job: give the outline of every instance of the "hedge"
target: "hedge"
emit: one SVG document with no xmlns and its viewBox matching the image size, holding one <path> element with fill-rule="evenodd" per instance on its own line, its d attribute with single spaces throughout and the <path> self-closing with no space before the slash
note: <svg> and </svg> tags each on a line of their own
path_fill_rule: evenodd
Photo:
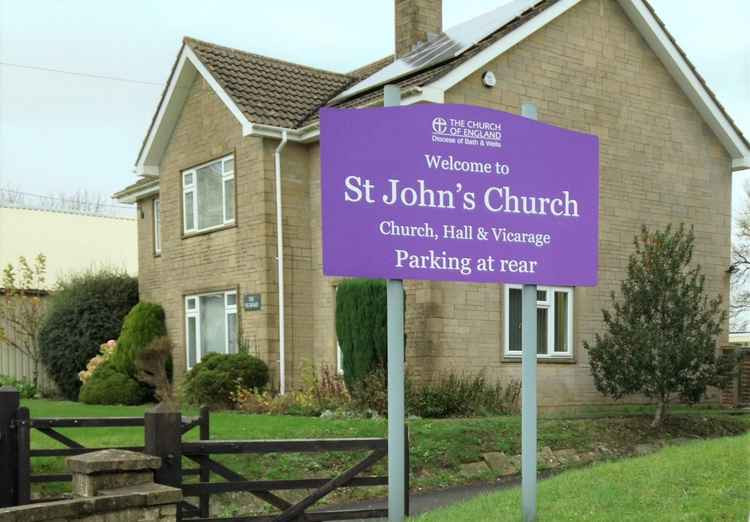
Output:
<svg viewBox="0 0 750 522">
<path fill-rule="evenodd" d="M 49 299 L 48 307 L 39 335 L 40 349 L 43 362 L 64 397 L 70 400 L 77 400 L 81 384 L 77 373 L 84 369 L 88 361 L 97 354 L 101 344 L 111 339 L 116 339 L 120 333 L 124 317 L 138 301 L 138 284 L 136 279 L 121 271 L 103 269 L 75 274 L 61 281 Z"/>
</svg>

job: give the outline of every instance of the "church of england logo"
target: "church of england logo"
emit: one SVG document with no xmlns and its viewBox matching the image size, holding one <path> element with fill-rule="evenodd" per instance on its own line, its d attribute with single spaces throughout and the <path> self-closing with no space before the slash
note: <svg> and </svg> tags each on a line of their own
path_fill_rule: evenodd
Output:
<svg viewBox="0 0 750 522">
<path fill-rule="evenodd" d="M 439 134 L 444 134 L 447 130 L 447 126 L 448 128 L 447 122 L 444 118 L 440 117 L 435 117 L 432 121 L 432 128 L 434 133 Z"/>
</svg>

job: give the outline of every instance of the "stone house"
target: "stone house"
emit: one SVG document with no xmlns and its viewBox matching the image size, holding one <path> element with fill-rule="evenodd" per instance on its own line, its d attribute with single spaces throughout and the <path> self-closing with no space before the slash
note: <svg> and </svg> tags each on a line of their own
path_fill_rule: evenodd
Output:
<svg viewBox="0 0 750 522">
<path fill-rule="evenodd" d="M 240 340 L 268 362 L 278 382 L 282 369 L 286 388 L 297 386 L 305 363 L 336 365 L 337 347 L 334 325 L 336 279 L 324 277 L 321 269 L 319 107 L 381 106 L 384 81 L 401 86 L 403 103 L 464 103 L 519 113 L 523 102 L 536 104 L 540 121 L 600 136 L 600 282 L 595 288 L 539 288 L 539 405 L 549 407 L 588 404 L 604 401 L 594 388 L 582 342 L 601 328 L 601 310 L 623 277 L 633 238 L 642 224 L 657 227 L 683 222 L 694 226 L 697 238 L 696 259 L 706 271 L 708 291 L 729 298 L 731 172 L 750 167 L 750 145 L 645 0 L 517 0 L 463 26 L 443 32 L 441 0 L 395 0 L 395 54 L 346 74 L 325 71 L 185 38 L 170 78 L 136 161 L 139 180 L 116 195 L 120 201 L 139 205 L 139 274 L 142 299 L 165 306 L 178 377 L 208 352 L 236 350 Z M 446 370 L 478 372 L 507 381 L 520 376 L 519 290 L 513 286 L 440 282 L 407 282 L 407 360 L 410 371 L 423 375 Z M 415 62 L 414 55 L 435 41 L 467 33 L 480 36 L 435 61 Z M 280 315 L 277 250 L 283 250 L 283 311 Z"/>
</svg>

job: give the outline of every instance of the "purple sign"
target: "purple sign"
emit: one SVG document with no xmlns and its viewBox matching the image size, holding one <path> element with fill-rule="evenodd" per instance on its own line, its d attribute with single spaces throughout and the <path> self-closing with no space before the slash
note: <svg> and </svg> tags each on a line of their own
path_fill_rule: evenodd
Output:
<svg viewBox="0 0 750 522">
<path fill-rule="evenodd" d="M 598 171 L 598 137 L 552 126 L 513 114 L 467 105 L 420 104 L 411 106 L 365 109 L 325 109 L 321 111 L 321 165 L 323 268 L 325 275 L 399 279 L 518 283 L 593 287 L 597 282 L 599 177 Z"/>
</svg>

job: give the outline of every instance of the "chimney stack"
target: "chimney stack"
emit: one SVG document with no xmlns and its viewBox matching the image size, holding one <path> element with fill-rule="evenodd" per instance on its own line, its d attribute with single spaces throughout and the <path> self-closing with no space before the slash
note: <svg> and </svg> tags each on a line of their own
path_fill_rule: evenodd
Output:
<svg viewBox="0 0 750 522">
<path fill-rule="evenodd" d="M 423 43 L 442 32 L 442 0 L 395 0 L 395 54 L 398 59 L 413 50 L 418 43 Z"/>
</svg>

